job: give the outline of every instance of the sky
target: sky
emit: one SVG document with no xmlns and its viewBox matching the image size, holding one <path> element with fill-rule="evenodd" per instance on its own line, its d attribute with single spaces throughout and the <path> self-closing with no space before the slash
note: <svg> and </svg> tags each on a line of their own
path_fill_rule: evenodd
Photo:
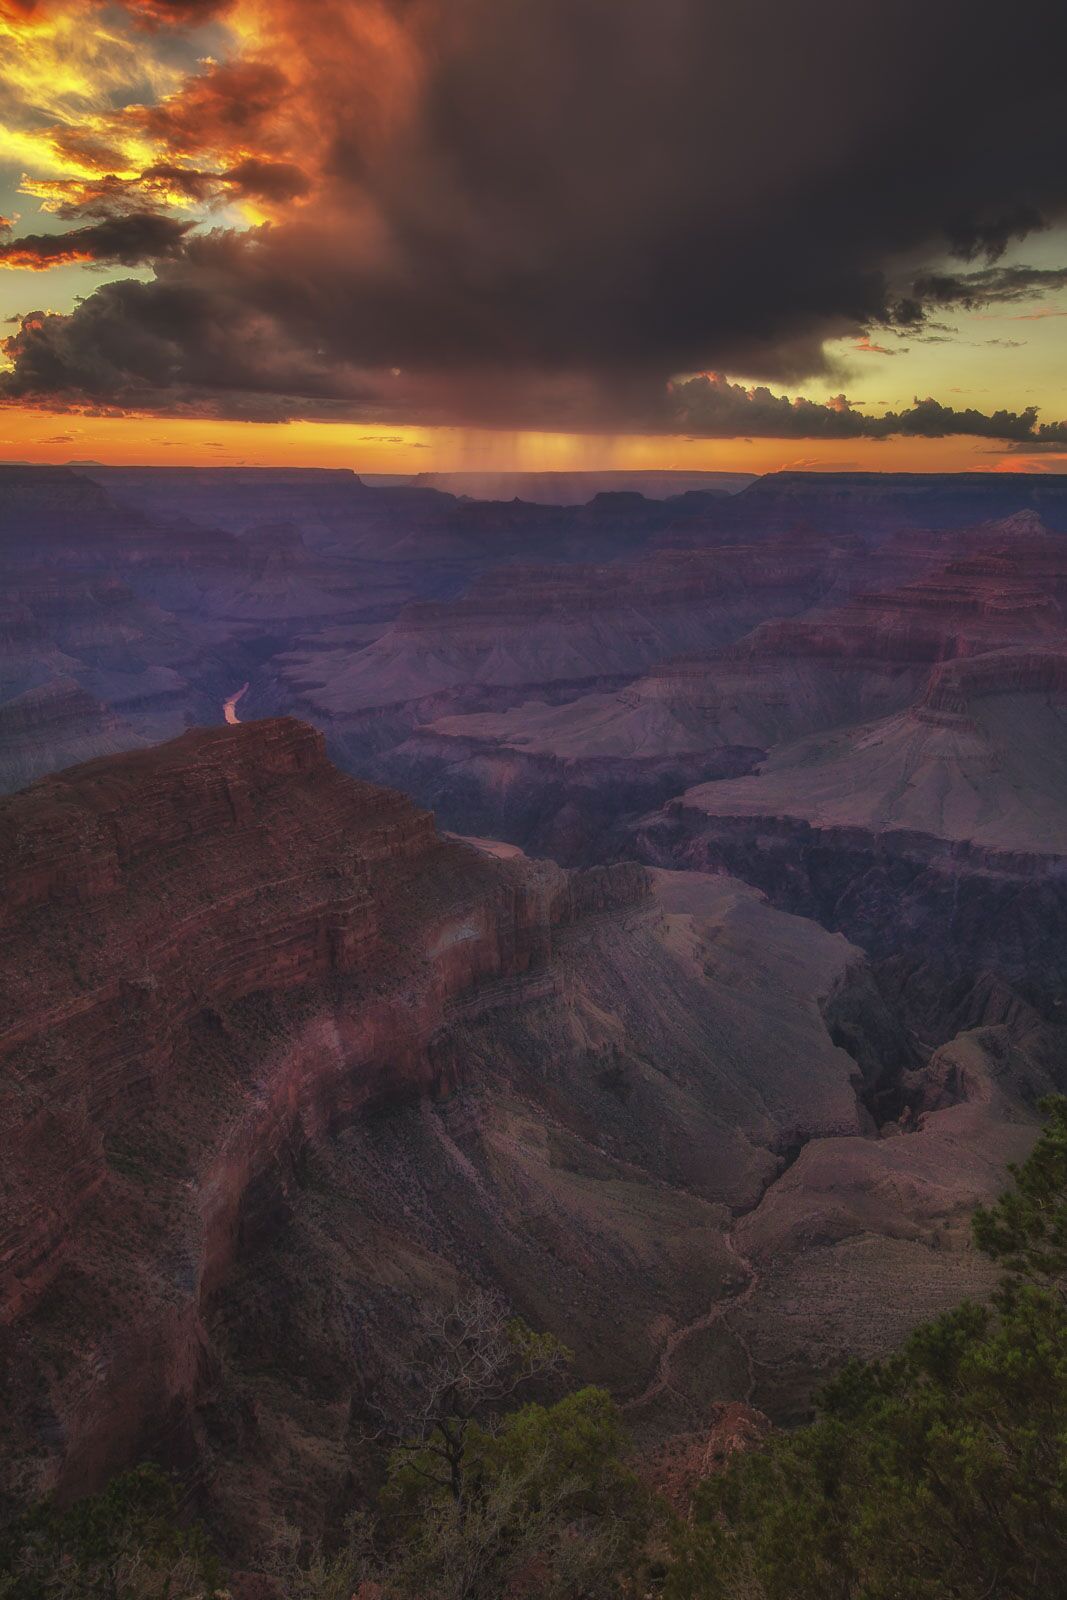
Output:
<svg viewBox="0 0 1067 1600">
<path fill-rule="evenodd" d="M 836 0 L 321 0 L 0 0 L 0 460 L 344 466 L 372 472 L 638 468 L 1067 471 L 1067 180 L 1063 177 L 1062 80 L 1067 14 L 1058 0 L 1035 0 L 1021 12 L 987 0 L 895 0 L 890 8 Z"/>
</svg>

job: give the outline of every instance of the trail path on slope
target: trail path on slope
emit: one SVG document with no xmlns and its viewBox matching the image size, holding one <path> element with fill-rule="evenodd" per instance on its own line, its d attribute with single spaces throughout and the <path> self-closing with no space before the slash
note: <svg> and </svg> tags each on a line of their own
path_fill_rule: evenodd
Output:
<svg viewBox="0 0 1067 1600">
<path fill-rule="evenodd" d="M 621 1406 L 624 1413 L 642 1408 L 668 1393 L 687 1404 L 687 1397 L 673 1385 L 673 1366 L 677 1354 L 692 1337 L 711 1328 L 730 1312 L 746 1304 L 760 1285 L 760 1275 L 750 1259 L 737 1249 L 731 1233 L 723 1237 L 727 1248 L 748 1276 L 746 1283 L 737 1294 L 726 1300 L 718 1301 L 704 1314 L 678 1329 L 668 1337 L 661 1351 L 654 1375 L 642 1393 Z M 755 1385 L 753 1359 L 747 1345 L 735 1334 L 745 1356 L 749 1373 L 749 1385 L 744 1400 L 751 1400 Z"/>
</svg>

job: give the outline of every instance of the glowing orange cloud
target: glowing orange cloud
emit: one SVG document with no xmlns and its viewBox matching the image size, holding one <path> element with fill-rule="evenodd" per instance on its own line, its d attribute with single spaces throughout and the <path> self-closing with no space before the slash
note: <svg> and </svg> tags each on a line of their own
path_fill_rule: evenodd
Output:
<svg viewBox="0 0 1067 1600">
<path fill-rule="evenodd" d="M 80 262 L 88 263 L 94 260 L 93 254 L 71 247 L 56 250 L 44 257 L 32 248 L 19 245 L 0 254 L 0 269 L 13 269 L 35 271 L 45 271 L 54 266 Z"/>
<path fill-rule="evenodd" d="M 309 193 L 312 181 L 289 154 L 301 145 L 302 130 L 289 120 L 290 85 L 282 70 L 256 53 L 249 12 L 234 36 L 235 56 L 220 62 L 207 58 L 185 72 L 135 24 L 193 26 L 225 8 L 206 0 L 146 0 L 123 7 L 132 26 L 113 30 L 101 0 L 58 0 L 54 5 L 7 0 L 0 10 L 0 66 L 12 110 L 7 125 L 0 124 L 0 150 L 23 167 L 22 193 L 41 202 L 43 209 L 67 217 L 143 207 L 209 211 L 230 201 L 253 205 L 255 222 L 278 216 Z"/>
</svg>

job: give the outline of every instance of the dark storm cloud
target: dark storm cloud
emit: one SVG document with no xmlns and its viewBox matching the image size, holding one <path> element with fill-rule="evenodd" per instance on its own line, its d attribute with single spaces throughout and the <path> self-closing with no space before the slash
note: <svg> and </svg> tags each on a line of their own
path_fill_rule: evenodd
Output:
<svg viewBox="0 0 1067 1600">
<path fill-rule="evenodd" d="M 296 163 L 267 160 L 257 157 L 247 157 L 218 175 L 219 182 L 227 187 L 231 195 L 278 201 L 286 201 L 306 195 L 311 187 L 309 179 Z"/>
<path fill-rule="evenodd" d="M 931 272 L 920 275 L 914 280 L 912 291 L 917 301 L 925 306 L 957 306 L 970 310 L 1022 301 L 1067 289 L 1067 268 L 1044 269 L 1025 266 L 992 267 L 972 272 Z"/>
<path fill-rule="evenodd" d="M 305 196 L 311 189 L 311 181 L 296 163 L 249 156 L 220 171 L 203 170 L 166 163 L 157 163 L 145 169 L 135 184 L 150 189 L 154 186 L 172 189 L 197 202 L 228 201 L 245 198 L 285 202 Z"/>
<path fill-rule="evenodd" d="M 11 343 L 7 395 L 202 407 L 212 414 L 246 414 L 250 396 L 271 414 L 396 416 L 543 426 L 555 405 L 557 425 L 660 427 L 679 392 L 666 390 L 672 373 L 730 369 L 783 384 L 828 371 L 824 340 L 868 335 L 879 324 L 922 329 L 931 308 L 990 300 L 1015 269 L 993 266 L 1008 243 L 1063 216 L 1062 79 L 1067 13 L 1058 0 L 1037 0 L 1012 20 L 991 0 L 898 0 L 890 12 L 850 0 L 482 0 L 262 0 L 262 49 L 242 60 L 207 67 L 178 94 L 132 118 L 185 168 L 202 149 L 239 147 L 314 184 L 306 206 L 253 235 L 191 238 L 149 285 L 106 285 L 66 318 L 38 318 Z M 914 265 L 949 253 L 991 264 L 935 277 Z M 851 427 L 814 406 L 788 418 L 839 438 Z M 977 414 L 942 412 L 966 431 L 982 431 Z M 908 432 L 934 424 L 925 412 L 901 415 Z"/>
<path fill-rule="evenodd" d="M 342 365 L 329 350 L 278 344 L 271 327 L 235 303 L 223 305 L 209 287 L 189 288 L 179 276 L 167 285 L 166 273 L 159 283 L 118 282 L 106 285 L 69 316 L 32 313 L 3 347 L 15 366 L 7 382 L 9 397 L 95 411 L 113 404 L 167 414 L 271 422 L 295 417 L 331 421 L 354 417 L 387 421 L 445 421 L 456 413 L 487 426 L 498 420 L 501 396 L 497 380 L 450 376 L 436 385 L 420 377 L 412 387 L 402 372 Z M 716 438 L 883 439 L 898 435 L 932 438 L 959 435 L 1010 441 L 1036 449 L 1067 446 L 1067 422 L 1039 423 L 1036 407 L 1017 412 L 952 408 L 927 397 L 900 411 L 871 417 L 840 396 L 827 403 L 777 395 L 765 386 L 746 387 L 718 375 L 704 374 L 663 386 L 635 377 L 608 389 L 548 382 L 528 373 L 522 404 L 509 402 L 521 427 L 579 426 L 593 414 L 619 429 Z M 219 381 L 219 347 L 228 353 L 224 384 Z"/>
<path fill-rule="evenodd" d="M 356 410 L 378 416 L 382 409 L 375 386 L 329 357 L 278 341 L 273 325 L 218 293 L 217 286 L 182 274 L 169 280 L 163 272 L 154 284 L 125 279 L 105 284 L 67 316 L 37 311 L 22 318 L 18 331 L 1 346 L 15 367 L 2 380 L 8 399 L 43 401 L 64 408 L 85 408 L 96 414 L 120 414 L 123 410 L 144 409 L 166 414 L 276 421 L 295 415 L 340 418 Z"/>
<path fill-rule="evenodd" d="M 40 270 L 61 263 L 78 261 L 131 266 L 175 255 L 192 224 L 151 212 L 133 213 L 111 217 L 58 234 L 30 234 L 0 242 L 0 265 Z"/>
<path fill-rule="evenodd" d="M 1043 226 L 1045 220 L 1042 211 L 1032 204 L 1020 204 L 994 215 L 975 215 L 959 218 L 949 224 L 947 231 L 949 245 L 953 254 L 964 260 L 973 260 L 983 256 L 994 261 L 1004 254 L 1009 245 Z"/>
<path fill-rule="evenodd" d="M 931 438 L 961 435 L 1026 442 L 1032 445 L 1067 445 L 1067 422 L 1038 423 L 1036 407 L 1018 413 L 1002 410 L 989 414 L 970 408 L 959 410 L 930 399 L 916 399 L 912 407 L 875 417 L 862 413 L 841 396 L 827 404 L 778 396 L 762 385 L 749 389 L 719 377 L 703 375 L 673 386 L 671 415 L 692 434 L 715 437 L 877 438 L 901 435 Z"/>
</svg>

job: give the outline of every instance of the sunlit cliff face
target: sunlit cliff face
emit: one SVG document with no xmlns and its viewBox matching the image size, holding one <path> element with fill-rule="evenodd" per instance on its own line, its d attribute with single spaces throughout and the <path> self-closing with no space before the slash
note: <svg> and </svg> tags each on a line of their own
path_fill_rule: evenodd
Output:
<svg viewBox="0 0 1067 1600">
<path fill-rule="evenodd" d="M 8 318 L 0 450 L 7 457 L 354 462 L 379 471 L 479 465 L 1039 467 L 1067 465 L 1062 378 L 1067 347 L 1067 261 L 1057 160 L 1059 7 L 1038 4 L 1031 38 L 1003 32 L 992 3 L 973 7 L 967 36 L 905 1 L 891 38 L 842 0 L 779 8 L 771 33 L 740 0 L 347 0 L 127 0 L 8 0 L 0 5 L 0 150 L 3 166 L 0 308 Z"/>
</svg>

